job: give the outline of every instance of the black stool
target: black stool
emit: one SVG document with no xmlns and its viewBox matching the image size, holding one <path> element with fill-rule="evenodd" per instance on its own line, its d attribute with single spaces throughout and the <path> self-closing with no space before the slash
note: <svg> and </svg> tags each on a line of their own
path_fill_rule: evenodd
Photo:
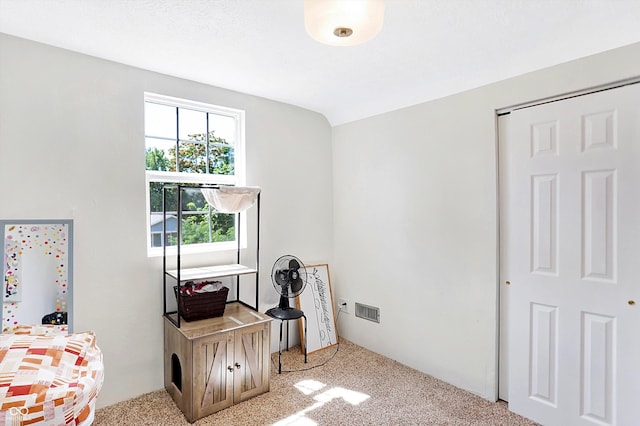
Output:
<svg viewBox="0 0 640 426">
<path fill-rule="evenodd" d="M 289 325 L 288 321 L 303 318 L 304 322 L 304 362 L 307 363 L 307 319 L 302 310 L 300 310 L 288 307 L 287 308 L 275 307 L 266 311 L 266 315 L 280 320 L 279 346 L 278 369 L 278 374 L 281 374 L 282 369 L 281 362 L 283 327 L 284 321 L 287 321 L 286 350 L 289 351 Z"/>
</svg>

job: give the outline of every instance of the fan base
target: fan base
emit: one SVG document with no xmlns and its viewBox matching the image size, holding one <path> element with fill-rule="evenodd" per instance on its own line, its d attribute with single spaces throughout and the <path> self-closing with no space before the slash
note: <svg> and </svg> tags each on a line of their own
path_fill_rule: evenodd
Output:
<svg viewBox="0 0 640 426">
<path fill-rule="evenodd" d="M 266 311 L 265 314 L 273 318 L 276 318 L 282 320 L 290 320 L 302 318 L 304 314 L 303 311 L 294 308 L 288 307 L 281 307 L 277 306 Z"/>
</svg>

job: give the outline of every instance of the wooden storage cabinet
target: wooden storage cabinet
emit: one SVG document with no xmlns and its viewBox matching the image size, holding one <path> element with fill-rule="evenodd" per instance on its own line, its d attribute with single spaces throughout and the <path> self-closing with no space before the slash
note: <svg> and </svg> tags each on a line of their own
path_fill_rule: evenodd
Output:
<svg viewBox="0 0 640 426">
<path fill-rule="evenodd" d="M 164 379 L 165 387 L 189 422 L 194 421 L 269 390 L 270 360 L 270 318 L 249 309 L 237 303 L 227 305 L 224 316 L 191 322 L 182 322 L 181 328 L 177 328 L 169 319 L 165 318 L 165 336 Z"/>
</svg>

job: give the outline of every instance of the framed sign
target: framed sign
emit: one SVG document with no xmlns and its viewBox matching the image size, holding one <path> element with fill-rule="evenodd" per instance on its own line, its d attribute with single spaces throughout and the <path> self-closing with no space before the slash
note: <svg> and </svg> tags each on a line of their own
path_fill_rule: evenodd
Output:
<svg viewBox="0 0 640 426">
<path fill-rule="evenodd" d="M 296 298 L 298 308 L 304 312 L 307 319 L 307 334 L 306 338 L 307 346 L 307 353 L 311 353 L 324 348 L 337 344 L 338 336 L 335 321 L 335 317 L 329 272 L 329 268 L 327 264 L 321 264 L 317 265 L 305 265 L 305 270 L 307 278 L 307 288 Z M 303 318 L 300 318 L 299 326 L 301 337 L 301 344 L 304 350 L 305 339 Z"/>
</svg>

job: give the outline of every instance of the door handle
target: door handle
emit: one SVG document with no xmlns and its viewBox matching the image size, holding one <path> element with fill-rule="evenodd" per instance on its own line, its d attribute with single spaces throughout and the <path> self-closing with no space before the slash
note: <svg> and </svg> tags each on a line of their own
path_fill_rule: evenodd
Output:
<svg viewBox="0 0 640 426">
<path fill-rule="evenodd" d="M 236 369 L 240 369 L 241 367 L 241 366 L 237 361 L 235 364 Z"/>
</svg>

